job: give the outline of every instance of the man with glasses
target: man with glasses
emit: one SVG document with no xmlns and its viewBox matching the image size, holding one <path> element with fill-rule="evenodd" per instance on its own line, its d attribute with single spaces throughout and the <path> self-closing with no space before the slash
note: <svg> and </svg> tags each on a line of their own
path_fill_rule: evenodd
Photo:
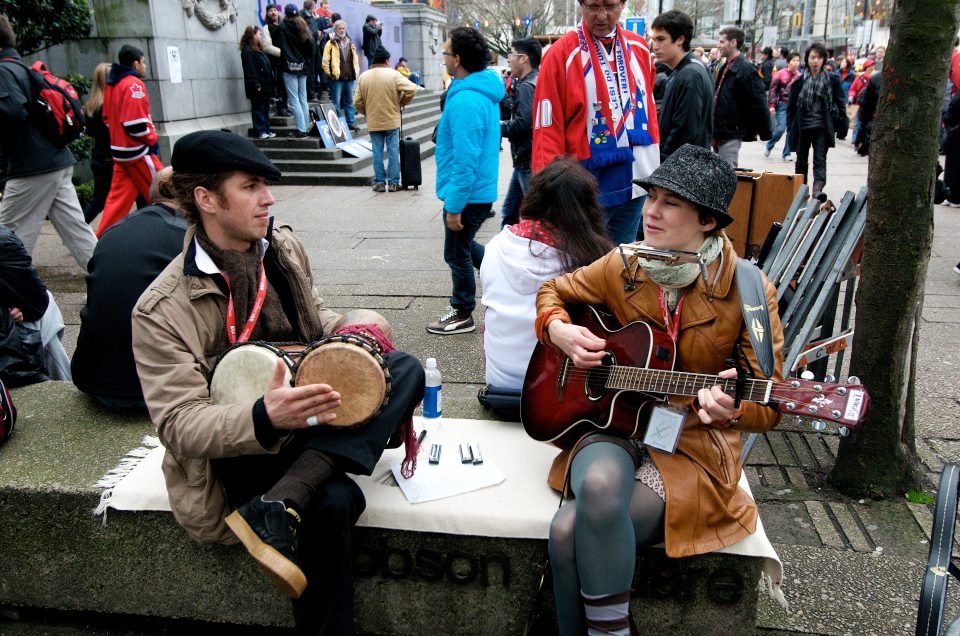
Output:
<svg viewBox="0 0 960 636">
<path fill-rule="evenodd" d="M 504 85 L 498 73 L 487 69 L 491 54 L 484 38 L 477 29 L 458 27 L 450 31 L 442 52 L 445 69 L 453 79 L 446 93 L 446 101 L 438 127 L 436 141 L 436 192 L 443 205 L 445 229 L 444 260 L 451 269 L 452 287 L 449 307 L 443 315 L 425 327 L 430 334 L 447 335 L 471 332 L 476 329 L 472 314 L 476 304 L 476 283 L 474 269 L 479 269 L 484 249 L 473 239 L 497 198 L 500 133 L 499 105 L 505 94 Z"/>
<path fill-rule="evenodd" d="M 645 39 L 617 25 L 624 3 L 617 0 L 579 0 L 582 22 L 551 46 L 544 58 L 535 95 L 532 168 L 535 173 L 558 156 L 573 156 L 596 177 L 599 185 L 599 201 L 604 208 L 608 235 L 616 243 L 633 242 L 637 235 L 645 191 L 633 182 L 648 177 L 659 164 L 659 133 L 653 95 L 654 66 Z"/>
<path fill-rule="evenodd" d="M 534 38 L 525 38 L 512 41 L 512 51 L 508 56 L 508 63 L 514 82 L 514 97 L 511 103 L 509 120 L 501 121 L 501 135 L 509 139 L 514 169 L 501 211 L 502 219 L 501 227 L 519 222 L 519 209 L 527 190 L 531 174 L 532 132 L 533 104 L 541 57 L 541 45 Z"/>
</svg>

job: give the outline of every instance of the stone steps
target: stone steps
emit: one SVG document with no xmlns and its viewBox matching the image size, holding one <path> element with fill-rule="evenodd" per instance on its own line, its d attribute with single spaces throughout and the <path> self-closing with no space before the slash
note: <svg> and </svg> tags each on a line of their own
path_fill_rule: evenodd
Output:
<svg viewBox="0 0 960 636">
<path fill-rule="evenodd" d="M 283 173 L 282 184 L 290 185 L 371 185 L 373 173 L 371 157 L 357 158 L 349 156 L 338 149 L 324 148 L 318 136 L 299 139 L 288 137 L 295 131 L 292 117 L 271 117 L 272 128 L 277 134 L 277 138 L 262 140 L 253 140 Z M 434 145 L 431 140 L 433 131 L 440 119 L 439 94 L 420 91 L 412 104 L 404 110 L 403 135 L 419 141 L 421 145 L 421 158 L 430 157 L 434 152 Z M 369 139 L 364 129 L 365 119 L 359 114 L 354 121 L 361 130 L 354 134 L 354 139 Z"/>
</svg>

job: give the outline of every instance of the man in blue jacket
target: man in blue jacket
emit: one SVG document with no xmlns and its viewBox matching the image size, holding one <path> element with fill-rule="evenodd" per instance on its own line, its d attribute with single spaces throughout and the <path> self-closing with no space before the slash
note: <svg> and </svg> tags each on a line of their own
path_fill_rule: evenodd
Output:
<svg viewBox="0 0 960 636">
<path fill-rule="evenodd" d="M 447 313 L 425 327 L 428 332 L 443 335 L 471 332 L 475 329 L 472 313 L 476 305 L 474 268 L 479 268 L 484 248 L 473 240 L 497 197 L 500 133 L 499 104 L 506 92 L 498 73 L 486 70 L 490 59 L 489 50 L 482 35 L 475 28 L 459 27 L 452 30 L 443 46 L 443 57 L 446 69 L 453 80 L 447 92 L 446 103 L 439 125 L 436 144 L 437 194 L 444 204 L 445 236 L 444 259 L 451 269 L 453 288 Z"/>
</svg>

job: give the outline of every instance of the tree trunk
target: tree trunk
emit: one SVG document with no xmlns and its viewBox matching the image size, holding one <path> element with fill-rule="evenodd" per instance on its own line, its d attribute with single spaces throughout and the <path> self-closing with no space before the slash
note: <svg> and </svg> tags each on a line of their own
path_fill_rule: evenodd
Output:
<svg viewBox="0 0 960 636">
<path fill-rule="evenodd" d="M 914 394 L 916 355 L 926 271 L 933 235 L 933 187 L 936 176 L 940 118 L 951 49 L 957 29 L 957 10 L 960 0 L 898 0 L 895 4 L 870 155 L 866 225 L 861 280 L 856 299 L 856 330 L 850 371 L 861 376 L 873 400 L 867 422 L 840 443 L 836 464 L 830 476 L 836 487 L 853 496 L 896 497 L 918 482 L 914 434 Z"/>
</svg>

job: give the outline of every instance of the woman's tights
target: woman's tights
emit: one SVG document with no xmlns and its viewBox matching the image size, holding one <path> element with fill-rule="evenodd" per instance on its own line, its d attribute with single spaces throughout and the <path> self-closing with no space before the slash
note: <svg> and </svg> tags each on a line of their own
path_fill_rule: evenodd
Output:
<svg viewBox="0 0 960 636">
<path fill-rule="evenodd" d="M 635 479 L 635 466 L 631 454 L 619 445 L 605 442 L 596 442 L 585 447 L 576 455 L 571 468 L 570 485 L 576 499 L 563 506 L 556 514 L 551 524 L 549 546 L 560 636 L 586 633 L 582 594 L 592 597 L 612 595 L 629 591 L 633 580 L 637 546 L 654 544 L 662 540 L 664 503 L 655 492 Z"/>
</svg>

